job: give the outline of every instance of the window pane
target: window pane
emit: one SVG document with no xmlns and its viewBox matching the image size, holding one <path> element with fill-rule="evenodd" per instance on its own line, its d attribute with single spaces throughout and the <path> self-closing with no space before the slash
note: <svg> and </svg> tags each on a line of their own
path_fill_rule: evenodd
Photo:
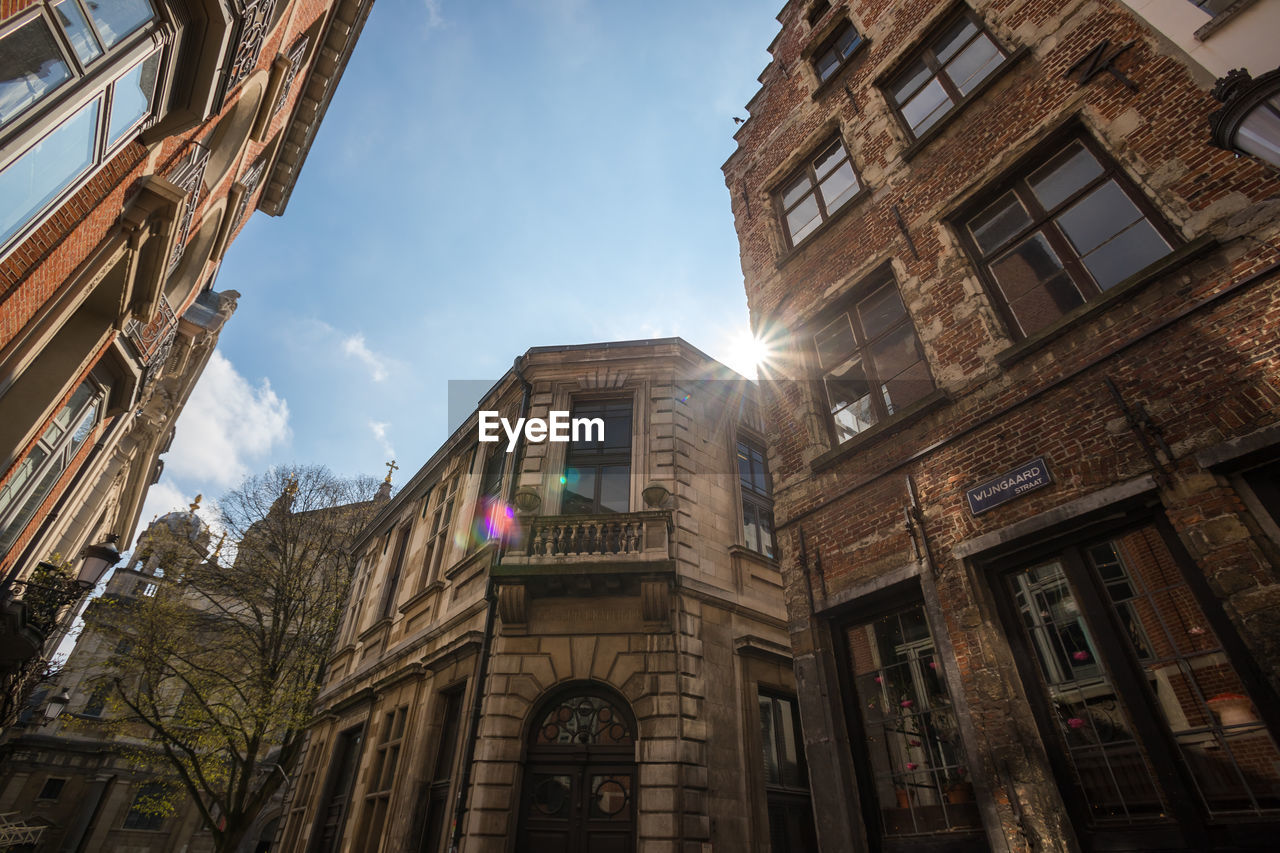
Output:
<svg viewBox="0 0 1280 853">
<path fill-rule="evenodd" d="M 1081 256 L 1086 255 L 1142 217 L 1137 208 L 1114 181 L 1109 181 L 1082 198 L 1057 218 L 1058 223 Z"/>
<path fill-rule="evenodd" d="M 812 183 L 807 173 L 805 173 L 784 190 L 782 197 L 784 208 L 791 208 L 801 198 L 812 189 Z"/>
<path fill-rule="evenodd" d="M 103 53 L 75 0 L 62 0 L 54 5 L 54 12 L 75 50 L 79 60 L 87 66 Z"/>
<path fill-rule="evenodd" d="M 836 210 L 857 193 L 859 185 L 851 164 L 847 160 L 820 184 L 820 190 L 829 215 Z"/>
<path fill-rule="evenodd" d="M 816 195 L 810 195 L 793 210 L 787 214 L 787 227 L 793 243 L 798 242 L 811 233 L 821 223 L 821 219 L 817 202 Z"/>
<path fill-rule="evenodd" d="M 896 287 L 889 285 L 881 288 L 869 297 L 861 301 L 858 306 L 858 313 L 862 328 L 867 339 L 873 339 L 879 336 L 883 331 L 903 318 L 906 312 Z"/>
<path fill-rule="evenodd" d="M 776 558 L 776 549 L 774 535 L 774 522 L 772 512 L 761 510 L 759 514 L 759 522 L 761 530 L 762 539 L 761 544 L 761 552 L 771 558 Z"/>
<path fill-rule="evenodd" d="M 600 469 L 600 511 L 607 512 L 629 512 L 630 475 L 629 466 L 610 466 Z"/>
<path fill-rule="evenodd" d="M 985 79 L 999 66 L 1002 56 L 998 48 L 984 33 L 970 43 L 959 55 L 946 66 L 947 73 L 962 95 L 966 95 Z"/>
<path fill-rule="evenodd" d="M 814 160 L 814 170 L 819 180 L 823 180 L 843 160 L 847 160 L 848 156 L 841 142 L 837 142 Z"/>
<path fill-rule="evenodd" d="M 766 784 L 781 784 L 781 775 L 776 748 L 774 705 L 770 697 L 760 695 L 758 699 L 761 728 L 761 741 Z"/>
<path fill-rule="evenodd" d="M 1021 202 L 1014 193 L 1010 191 L 969 222 L 969 227 L 975 241 L 984 253 L 989 252 L 1001 246 L 1029 224 L 1031 220 Z"/>
<path fill-rule="evenodd" d="M 1057 256 L 1041 233 L 1035 233 L 998 261 L 990 265 L 990 269 L 1023 333 L 1028 335 L 1054 321 L 1064 313 L 1082 303 L 1084 299 L 1063 268 Z"/>
<path fill-rule="evenodd" d="M 108 145 L 113 145 L 139 122 L 149 114 L 160 61 L 160 53 L 155 53 L 124 74 L 114 85 L 108 127 Z"/>
<path fill-rule="evenodd" d="M 876 375 L 883 383 L 897 376 L 921 360 L 914 331 L 909 324 L 904 323 L 871 346 Z"/>
<path fill-rule="evenodd" d="M 106 47 L 110 49 L 153 18 L 153 11 L 148 0 L 110 0 L 110 2 L 88 3 L 88 10 L 97 31 Z"/>
<path fill-rule="evenodd" d="M 891 94 L 895 102 L 900 105 L 905 101 L 932 76 L 932 72 L 923 61 L 917 61 L 905 70 L 891 87 Z"/>
<path fill-rule="evenodd" d="M 978 32 L 978 28 L 973 21 L 966 17 L 962 17 L 934 42 L 935 55 L 939 63 L 945 63 L 953 56 Z"/>
<path fill-rule="evenodd" d="M 744 504 L 743 508 L 744 528 L 744 541 L 747 547 L 760 552 L 760 529 L 757 508 L 750 504 Z"/>
<path fill-rule="evenodd" d="M 837 47 L 833 46 L 821 55 L 815 62 L 815 69 L 821 82 L 825 81 L 831 77 L 834 72 L 838 69 L 841 57 L 837 51 Z"/>
<path fill-rule="evenodd" d="M 856 344 L 848 315 L 842 313 L 838 318 L 821 330 L 815 337 L 820 366 L 829 368 L 846 360 L 855 352 Z"/>
<path fill-rule="evenodd" d="M 1037 199 L 1046 210 L 1051 210 L 1103 172 L 1102 166 L 1080 143 L 1073 143 L 1068 149 L 1031 175 L 1028 181 Z"/>
<path fill-rule="evenodd" d="M 41 212 L 46 205 L 93 164 L 100 99 L 95 99 L 81 109 L 0 173 L 0 243 L 4 243 Z"/>
<path fill-rule="evenodd" d="M 938 80 L 934 79 L 915 96 L 901 106 L 901 111 L 910 128 L 917 135 L 925 131 L 943 116 L 951 106 L 951 100 Z"/>
<path fill-rule="evenodd" d="M 567 468 L 565 476 L 566 482 L 562 510 L 563 514 L 585 514 L 593 512 L 595 507 L 596 478 L 597 474 L 595 467 Z"/>
<path fill-rule="evenodd" d="M 1168 253 L 1170 247 L 1149 222 L 1144 219 L 1131 226 L 1125 231 L 1084 258 L 1084 262 L 1101 289 L 1106 290 Z"/>
<path fill-rule="evenodd" d="M 56 46 L 56 42 L 43 17 L 37 16 L 0 40 L 0 125 L 6 123 L 44 96 L 71 78 L 70 70 Z"/>
</svg>

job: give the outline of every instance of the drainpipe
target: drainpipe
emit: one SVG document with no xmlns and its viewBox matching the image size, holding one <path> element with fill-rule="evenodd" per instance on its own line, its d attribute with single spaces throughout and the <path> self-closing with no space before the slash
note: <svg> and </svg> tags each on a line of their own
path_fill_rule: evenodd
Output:
<svg viewBox="0 0 1280 853">
<path fill-rule="evenodd" d="M 496 587 L 493 580 L 492 570 L 498 561 L 503 545 L 500 541 L 491 554 L 485 594 L 486 608 L 485 628 L 481 640 L 471 715 L 464 744 L 465 753 L 462 764 L 448 853 L 459 853 L 464 820 L 468 809 L 467 803 L 472 783 L 472 770 L 492 647 L 496 609 Z M 512 369 L 522 386 L 519 418 L 527 417 L 532 387 L 523 374 L 524 356 L 517 356 Z M 503 467 L 509 471 L 508 504 L 514 496 L 516 479 L 515 462 L 523 449 L 524 434 L 522 429 L 508 465 Z"/>
</svg>

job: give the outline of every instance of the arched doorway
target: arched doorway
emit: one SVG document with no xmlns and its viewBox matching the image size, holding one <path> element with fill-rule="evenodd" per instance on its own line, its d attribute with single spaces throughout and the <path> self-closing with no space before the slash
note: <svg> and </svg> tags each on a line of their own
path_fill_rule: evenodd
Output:
<svg viewBox="0 0 1280 853">
<path fill-rule="evenodd" d="M 581 682 L 563 687 L 538 706 L 530 719 L 522 799 L 519 850 L 529 853 L 633 853 L 635 849 L 636 769 L 634 758 L 636 724 L 625 699 L 603 685 Z"/>
</svg>

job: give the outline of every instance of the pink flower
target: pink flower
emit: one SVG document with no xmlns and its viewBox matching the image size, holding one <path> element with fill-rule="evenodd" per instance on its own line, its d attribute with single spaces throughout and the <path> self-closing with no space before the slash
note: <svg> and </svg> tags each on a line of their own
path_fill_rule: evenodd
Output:
<svg viewBox="0 0 1280 853">
<path fill-rule="evenodd" d="M 1073 729 L 1080 729 L 1085 725 L 1085 721 L 1081 718 L 1073 717 L 1066 721 L 1068 726 Z"/>
<path fill-rule="evenodd" d="M 935 661 L 930 661 L 928 666 L 932 669 L 936 670 L 937 668 L 937 662 Z"/>
<path fill-rule="evenodd" d="M 919 765 L 914 762 L 908 762 L 905 766 L 907 770 L 915 770 Z"/>
<path fill-rule="evenodd" d="M 909 745 L 913 747 L 918 747 L 922 745 L 922 742 L 919 740 L 913 739 L 908 741 Z"/>
<path fill-rule="evenodd" d="M 1072 658 L 1076 661 L 1083 661 L 1088 660 L 1090 656 L 1088 652 L 1081 650 L 1082 651 L 1077 651 L 1072 654 Z"/>
<path fill-rule="evenodd" d="M 905 699 L 900 702 L 900 706 L 904 708 L 909 708 L 913 706 L 913 701 L 909 699 Z"/>
<path fill-rule="evenodd" d="M 880 676 L 876 676 L 874 680 L 876 684 L 881 684 L 882 682 L 882 677 Z"/>
</svg>

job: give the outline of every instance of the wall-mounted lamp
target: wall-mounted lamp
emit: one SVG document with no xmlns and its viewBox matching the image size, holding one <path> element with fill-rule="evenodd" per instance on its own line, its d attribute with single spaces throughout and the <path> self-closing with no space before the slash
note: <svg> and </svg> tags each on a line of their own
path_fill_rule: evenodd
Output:
<svg viewBox="0 0 1280 853">
<path fill-rule="evenodd" d="M 1280 167 L 1280 68 L 1253 78 L 1246 69 L 1234 69 L 1218 80 L 1212 92 L 1213 96 L 1223 103 L 1223 107 L 1210 115 L 1211 140 L 1215 146 L 1262 159 L 1274 167 Z"/>
</svg>

